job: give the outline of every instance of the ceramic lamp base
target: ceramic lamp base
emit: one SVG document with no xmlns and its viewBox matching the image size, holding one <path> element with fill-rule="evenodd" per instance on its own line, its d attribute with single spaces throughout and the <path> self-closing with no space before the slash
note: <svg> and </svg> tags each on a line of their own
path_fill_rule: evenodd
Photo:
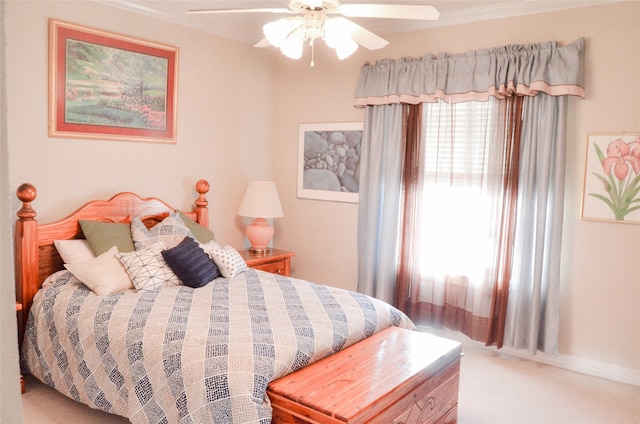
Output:
<svg viewBox="0 0 640 424">
<path fill-rule="evenodd" d="M 269 251 L 269 244 L 274 234 L 274 228 L 263 218 L 256 218 L 246 229 L 246 234 L 251 244 L 250 251 L 256 253 L 263 253 Z"/>
</svg>

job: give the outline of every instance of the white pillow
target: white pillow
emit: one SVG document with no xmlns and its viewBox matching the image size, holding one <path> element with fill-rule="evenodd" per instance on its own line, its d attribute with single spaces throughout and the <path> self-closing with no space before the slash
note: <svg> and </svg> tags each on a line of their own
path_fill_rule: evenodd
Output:
<svg viewBox="0 0 640 424">
<path fill-rule="evenodd" d="M 244 260 L 237 250 L 230 246 L 226 246 L 222 249 L 215 249 L 205 252 L 209 255 L 225 278 L 231 278 L 248 268 Z"/>
<path fill-rule="evenodd" d="M 163 243 L 167 249 L 173 248 L 180 243 L 185 236 L 189 236 L 193 238 L 193 234 L 183 222 L 178 212 L 174 212 L 169 215 L 160 222 L 150 229 L 147 229 L 143 222 L 136 216 L 131 223 L 131 234 L 134 244 L 136 250 L 141 250 L 149 247 L 157 243 Z"/>
<path fill-rule="evenodd" d="M 54 244 L 64 263 L 73 263 L 86 261 L 96 257 L 87 240 L 85 239 L 73 239 L 71 240 L 54 240 Z"/>
<path fill-rule="evenodd" d="M 165 261 L 161 253 L 164 247 L 163 244 L 157 243 L 149 247 L 132 252 L 122 253 L 117 253 L 116 257 L 121 261 L 132 280 L 135 287 L 138 291 L 147 291 L 156 290 L 169 285 L 180 285 L 181 281 Z"/>
<path fill-rule="evenodd" d="M 134 287 L 130 278 L 122 264 L 115 256 L 118 252 L 117 247 L 113 246 L 112 248 L 97 257 L 83 262 L 68 263 L 64 265 L 72 274 L 99 296 L 103 296 L 111 293 L 129 289 Z"/>
<path fill-rule="evenodd" d="M 222 249 L 222 246 L 221 246 L 216 242 L 212 240 L 206 243 L 200 243 L 199 241 L 199 246 L 211 257 L 210 251 L 211 252 L 217 250 Z"/>
</svg>

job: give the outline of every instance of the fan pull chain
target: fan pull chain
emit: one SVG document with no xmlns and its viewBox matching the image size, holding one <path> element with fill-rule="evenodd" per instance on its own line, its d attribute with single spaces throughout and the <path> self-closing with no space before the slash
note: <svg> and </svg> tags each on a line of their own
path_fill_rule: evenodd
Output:
<svg viewBox="0 0 640 424">
<path fill-rule="evenodd" d="M 312 39 L 310 40 L 311 52 L 311 61 L 310 66 L 313 67 L 315 66 L 314 61 L 314 39 Z"/>
</svg>

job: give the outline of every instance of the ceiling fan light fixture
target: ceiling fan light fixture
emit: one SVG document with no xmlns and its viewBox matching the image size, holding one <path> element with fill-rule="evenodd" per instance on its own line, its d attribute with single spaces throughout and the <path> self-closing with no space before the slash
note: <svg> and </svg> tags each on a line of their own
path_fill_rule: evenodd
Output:
<svg viewBox="0 0 640 424">
<path fill-rule="evenodd" d="M 342 41 L 340 45 L 335 48 L 338 57 L 340 61 L 350 56 L 358 49 L 358 45 L 355 41 L 349 38 Z"/>
<path fill-rule="evenodd" d="M 328 46 L 336 50 L 336 54 L 341 61 L 353 54 L 358 49 L 358 44 L 351 38 L 351 28 L 346 20 L 333 18 L 335 19 L 328 19 L 325 21 L 324 32 L 324 39 Z"/>
<path fill-rule="evenodd" d="M 287 57 L 293 59 L 300 59 L 302 56 L 303 48 L 303 44 L 305 40 L 304 32 L 300 26 L 292 32 L 289 35 L 285 40 L 280 47 L 281 52 Z"/>
<path fill-rule="evenodd" d="M 360 45 L 369 50 L 381 49 L 388 45 L 388 41 L 347 18 L 383 18 L 417 20 L 437 20 L 440 14 L 433 6 L 422 4 L 402 4 L 356 3 L 342 5 L 340 0 L 287 0 L 288 8 L 265 7 L 197 9 L 189 10 L 188 13 L 206 14 L 245 13 L 281 13 L 295 14 L 299 16 L 280 19 L 262 26 L 265 38 L 254 45 L 256 47 L 274 46 L 280 48 L 284 54 L 295 59 L 301 57 L 304 40 L 308 40 L 311 48 L 311 66 L 313 66 L 314 45 L 315 39 L 322 38 L 328 46 L 335 49 L 339 58 L 343 59 L 353 54 Z"/>
<path fill-rule="evenodd" d="M 306 11 L 304 18 L 305 35 L 307 39 L 314 40 L 318 38 L 322 37 L 325 20 L 325 15 L 323 10 L 318 11 L 315 10 L 311 11 Z"/>
<path fill-rule="evenodd" d="M 303 24 L 300 19 L 292 18 L 283 18 L 276 21 L 269 22 L 263 26 L 263 32 L 269 43 L 276 47 L 281 47 L 294 30 Z"/>
</svg>

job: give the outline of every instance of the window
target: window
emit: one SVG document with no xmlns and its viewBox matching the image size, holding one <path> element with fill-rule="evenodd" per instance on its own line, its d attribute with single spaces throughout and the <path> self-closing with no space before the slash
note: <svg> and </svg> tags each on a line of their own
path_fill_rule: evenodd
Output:
<svg viewBox="0 0 640 424">
<path fill-rule="evenodd" d="M 493 253 L 494 203 L 492 199 L 496 194 L 492 175 L 497 173 L 491 168 L 493 155 L 501 153 L 501 148 L 495 140 L 495 124 L 498 111 L 495 101 L 448 104 L 444 102 L 423 104 L 422 132 L 424 160 L 421 217 L 421 273 L 423 277 L 438 278 L 445 276 L 465 276 L 476 285 L 486 276 Z"/>
</svg>

